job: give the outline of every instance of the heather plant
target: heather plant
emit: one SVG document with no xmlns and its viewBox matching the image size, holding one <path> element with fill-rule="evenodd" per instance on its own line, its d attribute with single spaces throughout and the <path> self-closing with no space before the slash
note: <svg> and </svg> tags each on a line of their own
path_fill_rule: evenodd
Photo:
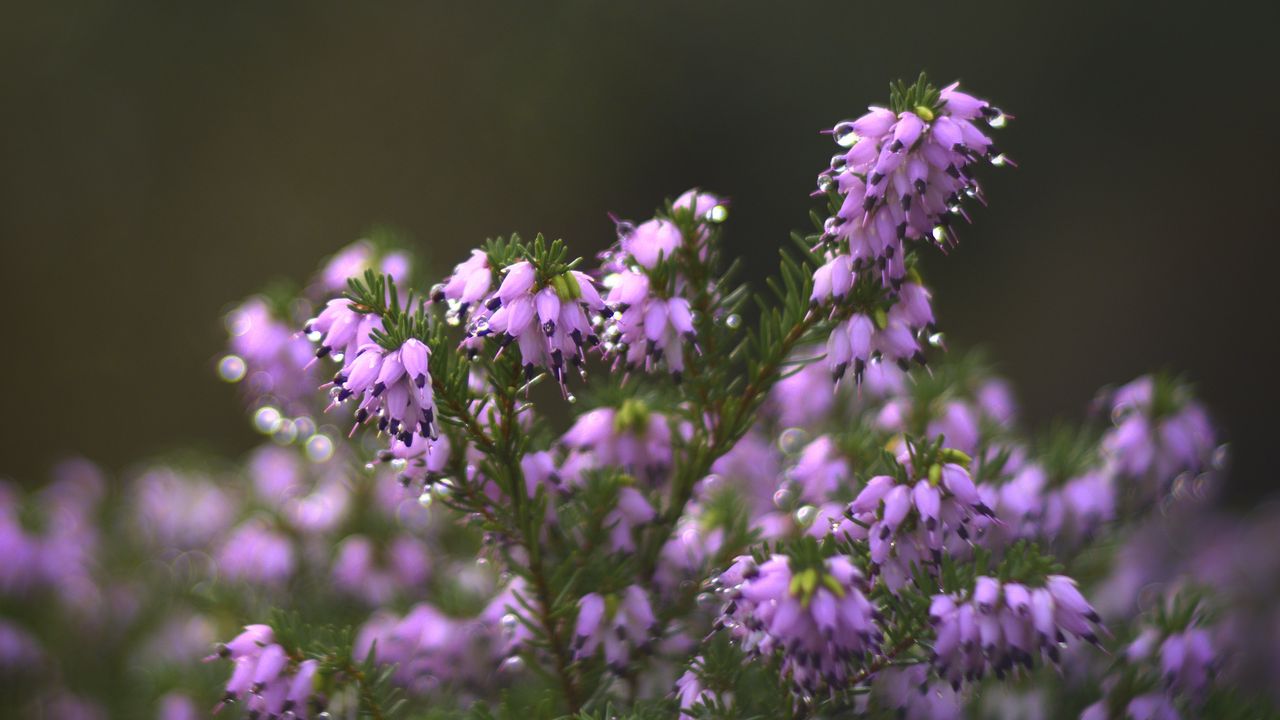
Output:
<svg viewBox="0 0 1280 720">
<path fill-rule="evenodd" d="M 1280 514 L 1269 509 L 1241 522 L 1213 503 L 1226 461 L 1225 445 L 1185 381 L 1156 374 L 1101 392 L 1084 418 L 1032 434 L 1020 427 L 1013 391 L 977 353 L 947 349 L 926 271 L 956 248 L 988 168 L 1014 165 L 992 138 L 1012 117 L 953 84 L 939 89 L 924 77 L 892 85 L 888 102 L 827 130 L 838 151 L 818 175 L 811 233 L 792 235 L 764 292 L 738 282 L 726 196 L 690 189 L 641 222 L 615 219 L 607 249 L 585 261 L 560 240 L 511 236 L 486 240 L 443 276 L 420 267 L 393 234 L 380 231 L 332 256 L 307 284 L 251 297 L 227 312 L 228 347 L 215 370 L 238 389 L 263 444 L 238 463 L 195 455 L 154 459 L 111 484 L 87 461 L 64 464 L 38 492 L 0 485 L 0 709 L 26 717 L 292 718 L 1049 718 L 1275 717 L 1280 617 L 1274 603 L 1280 556 L 1266 540 Z"/>
</svg>

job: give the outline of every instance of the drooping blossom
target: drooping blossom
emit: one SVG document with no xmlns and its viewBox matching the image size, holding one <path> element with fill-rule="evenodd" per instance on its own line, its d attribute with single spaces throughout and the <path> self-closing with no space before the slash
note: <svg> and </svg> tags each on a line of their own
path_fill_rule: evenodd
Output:
<svg viewBox="0 0 1280 720">
<path fill-rule="evenodd" d="M 1102 441 L 1102 446 L 1120 474 L 1155 484 L 1155 491 L 1164 492 L 1171 486 L 1176 476 L 1182 473 L 1200 473 L 1210 468 L 1215 446 L 1215 431 L 1203 406 L 1191 398 L 1185 388 L 1162 378 L 1144 376 L 1115 391 L 1111 399 L 1111 414 L 1116 426 L 1108 430 Z"/>
<path fill-rule="evenodd" d="M 913 361 L 924 365 L 925 358 L 918 334 L 920 328 L 911 326 L 913 318 L 897 303 L 888 312 L 870 316 L 859 312 L 833 328 L 827 342 L 827 363 L 833 379 L 839 381 L 851 367 L 855 382 L 861 383 L 869 365 L 880 360 L 895 363 L 905 371 Z"/>
<path fill-rule="evenodd" d="M 821 435 L 805 446 L 797 459 L 796 464 L 787 470 L 786 476 L 799 490 L 799 499 L 811 503 L 820 503 L 831 499 L 852 478 L 848 460 L 841 454 L 832 435 Z"/>
<path fill-rule="evenodd" d="M 336 298 L 328 301 L 320 313 L 304 325 L 304 334 L 318 345 L 314 354 L 316 358 L 330 357 L 346 366 L 353 362 L 361 348 L 372 343 L 370 331 L 383 329 L 381 318 L 375 313 L 361 313 L 354 309 L 350 300 L 346 298 Z"/>
<path fill-rule="evenodd" d="M 730 630 L 748 654 L 755 656 L 781 655 L 783 675 L 788 676 L 797 693 L 812 694 L 824 683 L 836 686 L 850 679 L 850 663 L 876 650 L 883 639 L 876 623 L 877 611 L 864 594 L 868 587 L 865 580 L 850 558 L 843 556 L 829 557 L 816 566 L 793 568 L 791 558 L 776 554 L 758 567 L 750 557 L 740 557 L 717 581 L 728 590 L 729 602 L 718 625 Z"/>
<path fill-rule="evenodd" d="M 240 635 L 219 647 L 217 653 L 205 660 L 226 659 L 233 663 L 232 673 L 226 684 L 224 696 L 218 708 L 241 701 L 249 715 L 279 717 L 286 712 L 291 712 L 300 720 L 314 716 L 323 710 L 322 700 L 315 692 L 313 682 L 319 669 L 319 662 L 313 659 L 296 660 L 280 645 L 274 642 L 274 634 L 268 625 L 249 625 Z"/>
<path fill-rule="evenodd" d="M 1079 591 L 1074 580 L 1063 575 L 1048 575 L 1042 585 L 1035 586 L 983 576 L 977 577 L 972 593 L 960 595 L 935 595 L 930 606 L 930 620 L 936 631 L 932 662 L 938 673 L 958 690 L 962 682 L 977 682 L 989 672 L 1002 679 L 1018 665 L 1031 669 L 1042 654 L 1057 663 L 1061 655 L 1060 646 L 1070 635 L 1096 644 L 1100 617 Z"/>
<path fill-rule="evenodd" d="M 901 104 L 934 101 L 929 105 L 922 104 L 895 109 L 875 107 L 857 120 L 838 123 L 831 132 L 843 150 L 832 158 L 831 167 L 819 176 L 819 190 L 834 189 L 844 202 L 826 224 L 826 234 L 847 252 L 857 267 L 877 267 L 890 280 L 904 277 L 904 242 L 912 239 L 951 245 L 956 241 L 951 219 L 957 215 L 966 217 L 961 206 L 967 198 L 981 198 L 981 189 L 973 175 L 973 166 L 982 159 L 999 166 L 1008 162 L 1004 155 L 991 155 L 992 142 L 975 122 L 984 118 L 991 127 L 1002 125 L 1006 116 L 988 103 L 961 92 L 954 83 L 927 100 L 927 88 L 918 87 L 919 97 L 894 99 Z"/>
<path fill-rule="evenodd" d="M 599 342 L 590 318 L 605 307 L 590 277 L 579 271 L 569 270 L 550 278 L 540 278 L 538 269 L 530 261 L 521 260 L 503 269 L 503 279 L 497 290 L 487 297 L 484 304 L 493 314 L 486 318 L 474 318 L 468 328 L 469 335 L 476 337 L 496 336 L 504 349 L 513 342 L 518 346 L 527 376 L 532 377 L 538 367 L 547 368 L 562 387 L 566 379 L 566 362 L 582 372 L 586 349 Z"/>
<path fill-rule="evenodd" d="M 711 690 L 703 686 L 702 682 L 695 669 L 703 662 L 703 658 L 699 656 L 694 658 L 692 667 L 686 670 L 676 681 L 675 693 L 679 706 L 680 711 L 679 720 L 694 720 L 694 716 L 689 713 L 696 705 L 710 705 L 719 699 Z"/>
<path fill-rule="evenodd" d="M 217 371 L 224 380 L 244 383 L 251 403 L 255 404 L 269 399 L 292 411 L 301 412 L 305 408 L 320 380 L 312 364 L 313 350 L 308 341 L 287 322 L 276 317 L 264 297 L 251 297 L 229 312 L 225 319 L 230 354 L 220 360 Z"/>
<path fill-rule="evenodd" d="M 650 483 L 658 483 L 669 471 L 673 463 L 672 429 L 666 416 L 661 413 L 651 412 L 644 403 L 634 399 L 624 402 L 620 408 L 604 407 L 588 411 L 580 416 L 560 440 L 566 448 L 589 452 L 597 467 L 617 467 Z"/>
<path fill-rule="evenodd" d="M 893 710 L 901 720 L 958 720 L 964 716 L 964 706 L 961 696 L 950 687 L 931 680 L 926 665 L 917 664 L 897 667 L 889 666 L 875 673 L 871 680 L 871 692 L 873 701 L 877 707 Z"/>
<path fill-rule="evenodd" d="M 657 626 L 655 617 L 646 592 L 638 585 L 630 585 L 615 595 L 608 596 L 593 592 L 582 597 L 579 602 L 573 642 L 574 658 L 591 658 L 602 646 L 606 663 L 611 670 L 618 673 L 624 672 L 634 654 L 647 648 L 653 640 Z"/>
<path fill-rule="evenodd" d="M 334 379 L 335 403 L 341 403 L 353 398 L 357 407 L 354 417 L 357 425 L 376 418 L 379 431 L 388 433 L 406 446 L 412 446 L 416 436 L 433 439 L 437 437 L 434 394 L 429 367 L 430 350 L 426 344 L 415 338 L 408 338 L 396 350 L 389 350 L 373 342 L 362 346 L 358 354 Z"/>
<path fill-rule="evenodd" d="M 911 458 L 905 453 L 898 458 L 908 479 L 904 483 L 889 474 L 870 478 L 845 513 L 864 528 L 873 567 L 891 590 L 897 591 L 910 577 L 912 564 L 924 567 L 936 566 L 944 553 L 958 555 L 974 535 L 974 517 L 990 516 L 994 513 L 983 499 L 964 465 L 954 459 L 941 458 L 920 475 L 914 472 Z"/>
<path fill-rule="evenodd" d="M 430 555 L 421 541 L 411 536 L 402 534 L 379 546 L 370 538 L 360 535 L 354 535 L 344 539 L 338 547 L 333 566 L 332 576 L 335 588 L 347 595 L 359 598 L 367 604 L 376 607 L 385 605 L 397 597 L 406 596 L 422 590 L 430 572 Z"/>
<path fill-rule="evenodd" d="M 277 587 L 283 584 L 294 572 L 296 565 L 295 550 L 289 538 L 258 520 L 250 519 L 232 531 L 215 554 L 219 571 L 229 579 L 262 586 Z"/>
<path fill-rule="evenodd" d="M 654 292 L 650 277 L 644 270 L 628 267 L 606 277 L 603 284 L 610 289 L 604 300 L 611 312 L 605 323 L 605 349 L 616 356 L 628 369 L 650 370 L 656 361 L 662 361 L 678 381 L 684 369 L 684 353 L 686 344 L 694 344 L 696 337 L 692 311 L 688 300 L 678 295 L 669 296 Z"/>
<path fill-rule="evenodd" d="M 411 264 L 407 253 L 397 250 L 382 251 L 370 240 L 359 240 L 341 249 L 330 258 L 321 269 L 316 278 L 316 284 L 321 292 L 328 294 L 347 290 L 349 278 L 362 277 L 367 270 L 373 269 L 383 274 L 390 274 L 396 283 L 402 283 L 408 280 Z"/>
</svg>

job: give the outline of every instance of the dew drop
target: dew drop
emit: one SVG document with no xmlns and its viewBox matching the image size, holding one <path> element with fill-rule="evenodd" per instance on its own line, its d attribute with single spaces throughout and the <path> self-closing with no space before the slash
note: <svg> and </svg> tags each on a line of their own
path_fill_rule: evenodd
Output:
<svg viewBox="0 0 1280 720">
<path fill-rule="evenodd" d="M 309 341 L 314 343 L 320 341 L 324 335 L 318 331 L 312 331 L 305 336 Z"/>
<path fill-rule="evenodd" d="M 724 222 L 728 216 L 728 210 L 726 205 L 718 204 L 706 212 L 705 217 L 705 221 L 715 224 Z"/>
<path fill-rule="evenodd" d="M 848 166 L 846 155 L 842 154 L 837 154 L 832 156 L 830 164 L 831 170 L 836 173 L 843 173 Z"/>
<path fill-rule="evenodd" d="M 425 490 L 418 496 L 418 504 L 424 508 L 429 508 L 432 504 L 434 500 L 434 494 L 429 490 Z"/>
<path fill-rule="evenodd" d="M 833 136 L 836 143 L 842 147 L 851 147 L 858 142 L 860 138 L 855 132 L 853 123 L 848 121 L 837 124 L 833 129 Z"/>
<path fill-rule="evenodd" d="M 939 332 L 929 335 L 928 342 L 932 347 L 940 347 L 944 344 L 945 338 L 944 333 Z"/>
<path fill-rule="evenodd" d="M 998 167 L 1002 167 L 1008 164 L 1008 159 L 1005 154 L 1001 153 L 993 157 L 990 161 L 991 165 Z"/>
<path fill-rule="evenodd" d="M 218 364 L 217 371 L 220 378 L 229 383 L 236 383 L 243 379 L 247 371 L 247 367 L 245 361 L 237 355 L 232 354 L 223 357 Z"/>
<path fill-rule="evenodd" d="M 577 396 L 572 393 L 568 393 L 566 397 L 566 401 L 571 404 L 575 404 L 578 400 Z"/>
<path fill-rule="evenodd" d="M 780 434 L 778 440 L 778 446 L 781 451 L 788 454 L 793 454 L 800 451 L 808 442 L 809 438 L 807 431 L 798 427 L 792 427 L 783 430 Z"/>
<path fill-rule="evenodd" d="M 281 413 L 277 408 L 270 406 L 263 406 L 255 412 L 253 420 L 255 428 L 260 432 L 264 434 L 273 434 L 278 430 L 283 419 Z"/>
<path fill-rule="evenodd" d="M 725 326 L 731 329 L 736 329 L 741 326 L 742 319 L 737 313 L 731 313 L 726 317 L 724 322 Z"/>
<path fill-rule="evenodd" d="M 518 617 L 513 613 L 508 613 L 503 615 L 500 622 L 503 629 L 509 633 L 514 631 L 518 625 L 519 621 Z"/>
<path fill-rule="evenodd" d="M 932 232 L 932 236 L 937 243 L 942 244 L 946 239 L 946 228 L 942 225 L 936 225 Z"/>
<path fill-rule="evenodd" d="M 785 510 L 789 509 L 793 501 L 794 497 L 790 490 L 784 487 L 777 490 L 773 496 L 773 503 L 778 509 Z"/>
<path fill-rule="evenodd" d="M 1220 471 L 1226 468 L 1230 461 L 1230 449 L 1229 445 L 1224 443 L 1215 448 L 1211 460 L 1212 468 Z"/>
<path fill-rule="evenodd" d="M 715 602 L 715 598 L 711 593 L 703 592 L 697 595 L 695 599 L 697 603 L 700 607 L 707 608 L 711 607 Z"/>
<path fill-rule="evenodd" d="M 510 656 L 501 663 L 500 668 L 503 672 L 512 673 L 516 673 L 522 671 L 524 668 L 524 660 L 519 656 Z"/>
<path fill-rule="evenodd" d="M 326 434 L 314 434 L 309 437 L 305 444 L 305 451 L 307 456 L 312 462 L 319 463 L 323 463 L 331 459 L 334 453 L 334 446 L 332 441 Z"/>
<path fill-rule="evenodd" d="M 827 192 L 833 188 L 836 184 L 835 179 L 830 175 L 825 173 L 818 176 L 817 185 L 818 191 Z"/>
<path fill-rule="evenodd" d="M 817 516 L 817 508 L 811 505 L 804 505 L 795 512 L 795 520 L 800 526 L 805 527 L 811 526 Z"/>
<path fill-rule="evenodd" d="M 1007 124 L 1007 117 L 1004 112 L 998 111 L 997 114 L 989 119 L 988 123 L 990 127 L 998 129 L 1004 128 Z"/>
</svg>

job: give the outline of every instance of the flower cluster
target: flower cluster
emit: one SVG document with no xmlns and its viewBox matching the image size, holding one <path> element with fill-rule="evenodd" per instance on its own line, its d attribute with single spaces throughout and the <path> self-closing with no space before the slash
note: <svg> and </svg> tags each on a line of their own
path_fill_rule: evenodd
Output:
<svg viewBox="0 0 1280 720">
<path fill-rule="evenodd" d="M 562 387 L 566 380 L 566 362 L 583 372 L 586 348 L 599 342 L 590 317 L 605 307 L 590 277 L 577 270 L 563 270 L 551 275 L 528 260 L 521 260 L 502 269 L 503 279 L 498 288 L 484 300 L 485 313 L 473 313 L 467 332 L 474 337 L 497 336 L 502 349 L 514 342 L 519 349 L 527 376 L 532 378 L 539 367 L 548 369 Z"/>
<path fill-rule="evenodd" d="M 1040 588 L 984 576 L 977 577 L 972 594 L 964 595 L 935 595 L 928 614 L 937 631 L 932 661 L 940 675 L 958 689 L 962 682 L 976 682 L 991 672 L 1001 679 L 1019 664 L 1031 669 L 1041 653 L 1056 663 L 1061 656 L 1060 645 L 1066 642 L 1068 634 L 1096 644 L 1100 617 L 1079 591 L 1074 580 L 1063 575 L 1048 575 Z"/>
<path fill-rule="evenodd" d="M 1007 116 L 986 102 L 959 91 L 955 84 L 938 91 L 922 77 L 913 86 L 895 85 L 890 108 L 874 107 L 859 119 L 838 123 L 830 132 L 844 150 L 832 157 L 831 166 L 819 176 L 819 193 L 831 194 L 833 213 L 826 221 L 819 246 L 824 262 L 814 273 L 811 302 L 817 306 L 833 302 L 851 315 L 836 324 L 827 341 L 828 365 L 837 382 L 851 366 L 858 383 L 872 360 L 884 358 L 904 366 L 910 361 L 925 362 L 922 341 L 939 345 L 929 293 L 908 261 L 907 241 L 928 241 L 944 246 L 955 244 L 952 216 L 964 216 L 963 200 L 983 197 L 971 167 L 984 158 L 999 166 L 1008 162 L 1004 156 L 992 154 L 992 141 L 975 124 L 980 118 L 1000 127 Z"/>
<path fill-rule="evenodd" d="M 246 626 L 243 632 L 230 641 L 218 647 L 218 652 L 207 660 L 226 659 L 233 663 L 233 670 L 225 688 L 225 695 L 220 706 L 243 701 L 249 714 L 277 718 L 288 712 L 300 720 L 315 716 L 323 711 L 323 699 L 314 691 L 319 662 L 314 659 L 298 661 L 291 657 L 282 646 L 274 642 L 274 632 L 270 626 L 258 624 Z"/>
<path fill-rule="evenodd" d="M 781 653 L 783 671 L 798 692 L 813 693 L 824 683 L 835 685 L 850 677 L 850 664 L 877 650 L 883 636 L 876 623 L 877 611 L 864 593 L 868 587 L 865 579 L 849 557 L 835 556 L 808 567 L 793 567 L 793 560 L 787 556 L 775 555 L 759 565 L 750 557 L 739 558 L 719 579 L 719 584 L 728 590 L 729 601 L 719 622 L 741 640 L 743 649 L 750 654 L 764 656 Z"/>
<path fill-rule="evenodd" d="M 1111 398 L 1111 414 L 1116 426 L 1109 430 L 1102 444 L 1120 474 L 1139 480 L 1145 480 L 1161 492 L 1167 491 L 1181 473 L 1196 474 L 1210 468 L 1215 448 L 1215 436 L 1206 411 L 1200 404 L 1189 398 L 1187 389 L 1165 378 L 1143 376 L 1115 391 Z"/>
<path fill-rule="evenodd" d="M 333 379 L 335 404 L 356 398 L 355 420 L 358 425 L 376 417 L 379 431 L 388 433 L 408 449 L 413 446 L 415 435 L 433 440 L 438 437 L 434 396 L 429 368 L 430 351 L 426 344 L 415 338 L 408 338 L 397 350 L 389 351 L 375 343 L 365 344 L 356 356 Z"/>
<path fill-rule="evenodd" d="M 647 593 L 637 585 L 630 585 L 618 594 L 603 595 L 593 592 L 584 595 L 579 602 L 573 640 L 574 655 L 578 658 L 591 657 L 603 646 L 605 661 L 609 668 L 619 673 L 623 672 L 633 654 L 647 649 L 653 640 L 657 624 Z"/>
<path fill-rule="evenodd" d="M 724 220 L 724 200 L 696 189 L 685 192 L 672 206 L 673 218 L 658 217 L 637 225 L 619 221 L 617 246 L 603 254 L 604 286 L 609 289 L 605 299 L 609 312 L 605 325 L 605 349 L 628 368 L 650 370 L 654 361 L 661 360 L 678 381 L 684 369 L 685 344 L 697 341 L 689 299 L 689 278 L 675 269 L 674 258 L 684 249 L 698 262 L 706 261 L 710 224 Z M 691 227 L 688 238 L 676 220 L 688 220 Z"/>
<path fill-rule="evenodd" d="M 982 499 L 965 466 L 970 458 L 957 451 L 944 449 L 936 453 L 937 461 L 924 465 L 923 458 L 904 454 L 898 458 L 904 473 L 902 478 L 886 475 L 872 477 L 846 510 L 847 517 L 857 523 L 848 532 L 861 537 L 863 527 L 870 549 L 870 561 L 890 589 L 897 590 L 909 579 L 912 565 L 937 566 L 944 553 L 963 555 L 965 543 L 971 542 L 974 516 L 991 516 L 993 512 Z M 928 469 L 918 475 L 913 469 L 921 464 Z"/>
</svg>

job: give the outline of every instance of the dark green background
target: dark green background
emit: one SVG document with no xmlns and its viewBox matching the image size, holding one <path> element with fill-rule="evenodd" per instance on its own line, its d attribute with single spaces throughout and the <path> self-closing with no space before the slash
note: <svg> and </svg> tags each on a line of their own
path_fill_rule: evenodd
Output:
<svg viewBox="0 0 1280 720">
<path fill-rule="evenodd" d="M 666 197 L 698 184 L 733 197 L 729 247 L 747 257 L 751 277 L 762 278 L 789 229 L 805 226 L 809 191 L 833 148 L 817 131 L 886 97 L 887 80 L 926 69 L 943 81 L 958 77 L 1018 116 L 998 138 L 1022 169 L 987 173 L 992 210 L 979 212 L 958 253 L 927 260 L 951 343 L 986 346 L 1015 382 L 1032 421 L 1079 415 L 1097 387 L 1164 366 L 1194 378 L 1234 442 L 1236 499 L 1254 498 L 1273 483 L 1277 371 L 1274 364 L 1278 136 L 1273 48 L 1276 20 L 1257 5 L 1094 2 L 900 3 L 631 2 L 492 4 L 168 2 L 8 3 L 0 13 L 0 282 L 4 309 L 0 472 L 34 482 L 61 453 L 81 452 L 114 468 L 184 444 L 235 454 L 253 443 L 232 391 L 212 378 L 223 306 L 279 276 L 303 277 L 318 260 L 376 223 L 394 223 L 443 267 L 488 234 L 543 231 L 587 254 L 611 240 L 606 210 L 641 218 Z"/>
</svg>

